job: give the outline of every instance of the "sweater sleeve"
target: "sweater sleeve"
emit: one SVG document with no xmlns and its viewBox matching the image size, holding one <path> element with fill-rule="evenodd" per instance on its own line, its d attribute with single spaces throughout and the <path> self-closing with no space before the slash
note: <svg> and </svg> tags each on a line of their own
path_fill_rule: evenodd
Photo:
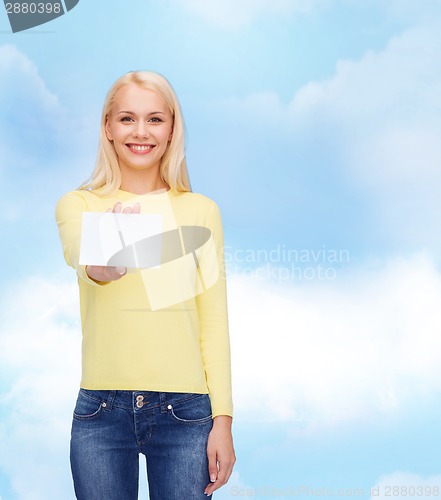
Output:
<svg viewBox="0 0 441 500">
<path fill-rule="evenodd" d="M 74 268 L 81 279 L 94 286 L 100 286 L 102 285 L 90 279 L 86 272 L 86 266 L 79 264 L 81 237 L 82 217 L 82 213 L 88 210 L 87 202 L 81 192 L 77 191 L 73 191 L 64 195 L 58 202 L 56 208 L 56 220 L 63 249 L 65 259 L 68 265 Z"/>
<path fill-rule="evenodd" d="M 226 283 L 224 260 L 224 241 L 221 217 L 218 206 L 213 201 L 210 223 L 210 227 L 216 250 L 219 272 L 219 277 L 215 284 L 196 297 L 201 332 L 200 343 L 206 378 L 211 400 L 213 418 L 218 415 L 226 415 L 233 416 L 233 411 L 231 375 L 230 344 L 229 340 Z"/>
</svg>

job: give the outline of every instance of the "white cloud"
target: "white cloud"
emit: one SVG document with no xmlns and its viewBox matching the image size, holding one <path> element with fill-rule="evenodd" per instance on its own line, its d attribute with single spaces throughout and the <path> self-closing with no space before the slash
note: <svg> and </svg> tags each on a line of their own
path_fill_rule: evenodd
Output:
<svg viewBox="0 0 441 500">
<path fill-rule="evenodd" d="M 338 162 L 336 175 L 357 192 L 363 193 L 371 205 L 378 229 L 392 240 L 403 242 L 419 242 L 424 246 L 440 247 L 441 243 L 435 230 L 441 217 L 441 198 L 438 193 L 441 182 L 441 141 L 441 61 L 438 56 L 441 45 L 441 22 L 435 17 L 392 38 L 383 50 L 377 51 L 368 50 L 359 61 L 341 60 L 337 63 L 334 76 L 322 81 L 313 81 L 298 89 L 289 103 L 285 104 L 276 92 L 268 90 L 231 101 L 239 116 L 243 116 L 244 123 L 266 123 L 266 132 L 278 128 L 278 138 L 283 137 L 295 152 L 298 144 L 306 154 L 302 161 L 306 164 L 326 164 L 330 153 Z M 327 144 L 332 144 L 332 152 L 327 154 Z M 323 150 L 316 145 L 325 144 Z"/>
<path fill-rule="evenodd" d="M 10 44 L 0 45 L 0 69 L 4 77 L 0 82 L 1 96 L 6 102 L 7 96 L 3 92 L 14 91 L 14 84 L 19 86 L 19 90 L 27 88 L 37 94 L 32 97 L 34 97 L 36 104 L 40 103 L 47 108 L 57 108 L 58 104 L 57 97 L 48 90 L 44 82 L 40 76 L 34 63 L 22 52 L 14 45 Z M 27 78 L 26 82 L 20 82 L 18 78 Z"/>
<path fill-rule="evenodd" d="M 32 150 L 33 154 L 43 149 L 50 153 L 50 148 L 54 149 L 54 139 L 59 137 L 65 123 L 65 112 L 60 104 L 56 95 L 50 91 L 38 72 L 36 65 L 22 52 L 13 44 L 0 45 L 0 73 L 2 77 L 0 83 L 0 103 L 2 110 L 2 119 L 0 123 L 0 138 L 2 146 L 2 164 L 4 168 L 10 166 L 11 160 L 16 157 L 18 145 L 23 150 L 23 143 L 27 144 L 27 151 Z M 20 165 L 26 165 L 26 158 L 20 155 Z"/>
<path fill-rule="evenodd" d="M 324 6 L 329 4 L 332 0 L 225 0 L 212 0 L 208 2 L 205 0 L 178 0 L 181 6 L 198 15 L 207 21 L 218 25 L 226 29 L 237 29 L 247 25 L 258 19 L 262 19 L 274 15 L 285 16 L 295 13 L 306 13 L 311 11 L 320 6 Z M 173 0 L 172 4 L 176 5 L 177 1 Z"/>
<path fill-rule="evenodd" d="M 335 75 L 328 80 L 321 82 L 312 82 L 299 89 L 289 106 L 292 119 L 301 126 L 311 117 L 319 118 L 322 123 L 331 124 L 342 132 L 345 147 L 354 144 L 350 150 L 352 165 L 363 177 L 363 182 L 369 176 L 371 183 L 375 183 L 377 174 L 381 174 L 385 166 L 391 181 L 408 176 L 411 169 L 414 179 L 422 174 L 438 172 L 438 159 L 441 152 L 431 137 L 441 129 L 441 119 L 439 113 L 441 109 L 441 65 L 436 56 L 440 47 L 439 22 L 432 26 L 427 25 L 409 29 L 401 35 L 391 39 L 386 48 L 380 52 L 368 51 L 360 61 L 341 60 L 337 63 Z M 359 163 L 365 157 L 368 150 L 377 154 L 369 174 L 365 173 L 365 162 Z M 364 145 L 369 140 L 368 146 L 359 152 L 359 148 Z M 380 141 L 379 148 L 374 146 Z M 402 154 L 403 146 L 407 151 Z M 380 182 L 385 178 L 382 174 Z"/>
<path fill-rule="evenodd" d="M 332 78 L 323 82 L 313 82 L 298 91 L 290 105 L 290 117 L 298 128 L 307 127 L 311 135 L 323 133 L 332 139 L 345 164 L 342 169 L 357 189 L 368 193 L 381 228 L 393 238 L 404 241 L 421 241 L 423 245 L 440 245 L 434 230 L 441 216 L 441 201 L 438 194 L 441 183 L 441 147 L 439 139 L 441 132 L 441 64 L 437 56 L 441 42 L 439 23 L 435 22 L 410 29 L 392 39 L 384 50 L 377 53 L 370 51 L 359 61 L 340 61 Z"/>
<path fill-rule="evenodd" d="M 378 52 L 368 51 L 359 61 L 341 60 L 336 64 L 335 74 L 327 80 L 310 82 L 296 91 L 291 102 L 285 107 L 275 92 L 259 93 L 245 98 L 241 104 L 245 111 L 266 114 L 269 109 L 276 109 L 276 117 L 284 114 L 285 124 L 291 122 L 291 130 L 298 131 L 308 127 L 314 135 L 322 127 L 330 127 L 329 132 L 337 135 L 342 147 L 349 153 L 348 167 L 357 170 L 363 181 L 370 180 L 371 185 L 386 178 L 392 181 L 411 176 L 414 180 L 422 174 L 439 175 L 438 162 L 441 150 L 434 138 L 441 128 L 441 63 L 437 57 L 441 41 L 439 22 L 410 29 L 399 36 L 392 38 L 384 50 Z M 376 154 L 370 170 L 366 173 L 366 156 L 368 152 Z"/>
<path fill-rule="evenodd" d="M 441 475 L 423 476 L 401 471 L 395 471 L 395 472 L 381 476 L 371 489 L 371 500 L 386 500 L 390 498 L 395 498 L 399 500 L 411 498 L 417 500 L 425 500 L 428 498 L 435 498 L 440 495 L 441 483 Z"/>
<path fill-rule="evenodd" d="M 441 277 L 427 258 L 422 255 L 409 259 L 398 259 L 370 268 L 349 271 L 338 279 L 294 286 L 270 285 L 268 281 L 237 276 L 231 276 L 229 288 L 235 403 L 238 418 L 256 420 L 295 420 L 308 423 L 328 423 L 362 419 L 369 415 L 395 415 L 415 399 L 440 392 L 439 367 L 441 360 L 441 339 L 438 334 L 441 327 Z"/>
</svg>

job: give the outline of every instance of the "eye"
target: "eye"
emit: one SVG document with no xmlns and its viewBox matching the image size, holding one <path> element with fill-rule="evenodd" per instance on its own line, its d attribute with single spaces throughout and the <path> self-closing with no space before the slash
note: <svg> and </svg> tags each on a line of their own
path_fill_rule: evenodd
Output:
<svg viewBox="0 0 441 500">
<path fill-rule="evenodd" d="M 124 116 L 119 120 L 122 122 L 129 122 L 133 121 L 133 118 L 130 116 Z"/>
<path fill-rule="evenodd" d="M 157 117 L 153 117 L 148 121 L 155 123 L 160 123 L 164 121 L 161 118 Z"/>
</svg>

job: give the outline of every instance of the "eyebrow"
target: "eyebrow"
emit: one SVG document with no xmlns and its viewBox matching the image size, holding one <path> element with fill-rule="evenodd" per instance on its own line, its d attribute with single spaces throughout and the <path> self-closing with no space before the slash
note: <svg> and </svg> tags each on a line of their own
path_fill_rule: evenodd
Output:
<svg viewBox="0 0 441 500">
<path fill-rule="evenodd" d="M 132 115 L 137 114 L 131 111 L 120 111 L 116 114 L 128 114 Z M 155 111 L 147 114 L 147 116 L 149 116 L 157 114 L 164 114 L 165 116 L 165 113 L 160 111 Z"/>
</svg>

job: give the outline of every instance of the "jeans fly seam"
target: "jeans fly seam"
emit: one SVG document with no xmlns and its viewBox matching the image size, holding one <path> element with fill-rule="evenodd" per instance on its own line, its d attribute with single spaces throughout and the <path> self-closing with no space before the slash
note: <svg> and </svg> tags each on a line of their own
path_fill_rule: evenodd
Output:
<svg viewBox="0 0 441 500">
<path fill-rule="evenodd" d="M 133 411 L 134 424 L 136 441 L 138 448 L 140 453 L 142 453 L 141 447 L 147 444 L 148 444 L 152 437 L 152 426 L 151 415 L 145 415 L 148 412 L 144 412 L 143 411 L 144 415 L 139 412 Z M 148 416 L 148 437 L 145 441 L 140 439 L 141 437 L 138 433 L 138 426 L 139 428 L 137 421 L 138 416 Z"/>
</svg>

